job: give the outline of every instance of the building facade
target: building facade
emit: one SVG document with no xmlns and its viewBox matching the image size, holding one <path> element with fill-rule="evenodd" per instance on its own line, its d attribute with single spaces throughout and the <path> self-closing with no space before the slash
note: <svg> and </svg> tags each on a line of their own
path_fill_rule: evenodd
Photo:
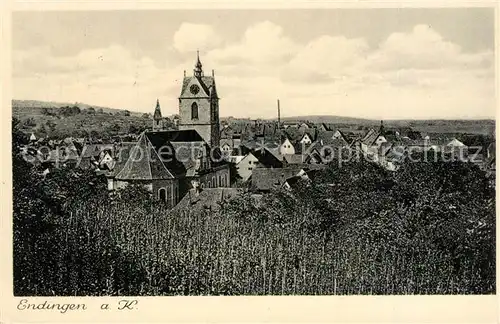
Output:
<svg viewBox="0 0 500 324">
<path fill-rule="evenodd" d="M 205 76 L 202 68 L 202 64 L 198 54 L 196 64 L 193 72 L 193 76 L 184 76 L 183 82 L 179 99 L 179 130 L 195 129 L 208 144 L 213 147 L 219 146 L 220 131 L 219 128 L 219 98 L 217 93 L 214 75 L 212 70 L 212 76 Z"/>
</svg>

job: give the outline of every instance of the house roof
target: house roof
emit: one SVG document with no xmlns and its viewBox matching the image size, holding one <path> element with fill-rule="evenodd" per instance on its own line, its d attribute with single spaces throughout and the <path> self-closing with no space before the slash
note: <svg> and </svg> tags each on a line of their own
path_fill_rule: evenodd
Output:
<svg viewBox="0 0 500 324">
<path fill-rule="evenodd" d="M 81 157 L 84 158 L 96 157 L 97 156 L 101 153 L 101 151 L 109 149 L 109 150 L 113 150 L 115 145 L 111 144 L 86 144 L 81 150 Z"/>
<path fill-rule="evenodd" d="M 453 139 L 449 142 L 448 141 L 447 146 L 462 147 L 467 146 L 460 141 L 455 138 Z"/>
<path fill-rule="evenodd" d="M 391 149 L 393 145 L 392 143 L 388 142 L 383 142 L 385 143 L 381 143 L 377 150 L 378 150 L 378 155 L 383 156 L 385 156 Z"/>
<path fill-rule="evenodd" d="M 320 129 L 321 128 L 325 131 L 331 131 L 330 126 L 325 123 L 321 123 L 320 125 Z"/>
<path fill-rule="evenodd" d="M 284 161 L 288 164 L 301 164 L 305 162 L 306 156 L 302 154 L 285 154 L 287 155 L 283 155 L 283 157 Z"/>
<path fill-rule="evenodd" d="M 316 140 L 321 140 L 325 141 L 332 140 L 335 132 L 330 130 L 326 130 L 328 131 L 319 131 L 317 136 Z"/>
<path fill-rule="evenodd" d="M 276 188 L 281 187 L 287 179 L 292 177 L 296 175 L 303 167 L 290 166 L 292 167 L 280 168 L 255 168 L 252 172 L 252 178 L 251 176 L 252 185 L 258 190 L 263 191 L 267 191 Z"/>
<path fill-rule="evenodd" d="M 301 180 L 313 180 L 318 170 L 306 170 L 308 171 L 301 170 L 294 176 L 289 178 L 285 181 L 289 186 L 293 188 L 297 186 L 298 182 L 299 184 Z"/>
<path fill-rule="evenodd" d="M 361 140 L 362 143 L 369 146 L 373 145 L 377 139 L 380 135 L 380 133 L 372 129 L 369 130 L 369 131 Z"/>
<path fill-rule="evenodd" d="M 230 138 L 221 138 L 220 141 L 220 146 L 222 147 L 224 145 L 229 145 L 231 148 L 233 145 L 233 140 Z"/>
<path fill-rule="evenodd" d="M 260 164 L 267 168 L 279 168 L 283 166 L 283 162 L 280 160 L 271 152 L 267 149 L 263 148 L 264 149 L 256 149 L 252 151 L 252 154 L 258 159 Z"/>
</svg>

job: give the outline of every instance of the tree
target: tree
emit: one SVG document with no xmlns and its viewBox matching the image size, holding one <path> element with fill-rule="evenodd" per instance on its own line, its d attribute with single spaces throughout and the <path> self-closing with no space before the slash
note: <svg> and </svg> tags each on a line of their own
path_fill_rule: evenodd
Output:
<svg viewBox="0 0 500 324">
<path fill-rule="evenodd" d="M 115 123 L 110 127 L 110 131 L 114 134 L 116 134 L 120 132 L 121 128 L 119 124 L 117 123 Z"/>
<path fill-rule="evenodd" d="M 33 117 L 30 117 L 25 120 L 24 119 L 23 125 L 26 127 L 36 127 L 37 123 L 35 121 Z"/>
<path fill-rule="evenodd" d="M 53 121 L 51 120 L 47 120 L 45 125 L 49 127 L 49 131 L 51 134 L 55 132 L 57 124 Z"/>
<path fill-rule="evenodd" d="M 138 127 L 133 124 L 130 124 L 128 131 L 128 133 L 132 134 L 136 134 L 140 132 L 138 131 L 140 131 Z"/>
</svg>

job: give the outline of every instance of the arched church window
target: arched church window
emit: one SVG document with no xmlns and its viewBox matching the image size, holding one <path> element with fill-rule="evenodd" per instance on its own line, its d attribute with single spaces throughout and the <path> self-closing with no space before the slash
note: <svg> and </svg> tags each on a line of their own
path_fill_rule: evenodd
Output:
<svg viewBox="0 0 500 324">
<path fill-rule="evenodd" d="M 196 102 L 192 102 L 194 103 L 191 106 L 191 113 L 192 119 L 198 119 L 198 106 Z"/>
<path fill-rule="evenodd" d="M 159 194 L 159 198 L 161 201 L 165 201 L 166 199 L 166 190 L 164 188 L 160 188 L 158 192 Z"/>
</svg>

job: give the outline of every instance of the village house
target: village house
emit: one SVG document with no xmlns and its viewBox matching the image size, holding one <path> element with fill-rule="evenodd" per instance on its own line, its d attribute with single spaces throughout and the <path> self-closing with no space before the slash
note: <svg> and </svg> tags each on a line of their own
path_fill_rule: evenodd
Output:
<svg viewBox="0 0 500 324">
<path fill-rule="evenodd" d="M 258 159 L 255 155 L 250 152 L 241 158 L 236 165 L 236 169 L 239 175 L 242 179 L 243 181 L 247 181 L 251 176 L 252 175 L 252 171 L 256 168 L 259 163 Z"/>
<path fill-rule="evenodd" d="M 310 144 L 314 141 L 313 140 L 310 135 L 306 132 L 302 135 L 302 136 L 300 140 L 299 139 L 299 143 L 304 144 Z"/>
<path fill-rule="evenodd" d="M 360 141 L 360 146 L 362 151 L 367 154 L 376 154 L 379 146 L 383 143 L 387 142 L 387 140 L 384 134 L 383 122 L 381 122 L 381 125 L 379 131 L 376 131 L 372 129 L 370 129 L 367 133 Z"/>
<path fill-rule="evenodd" d="M 233 151 L 234 145 L 232 138 L 221 138 L 220 141 L 220 147 L 221 151 L 224 155 L 225 156 L 230 156 L 232 151 Z"/>
<path fill-rule="evenodd" d="M 290 139 L 288 136 L 285 136 L 280 146 L 279 151 L 281 155 L 292 155 L 296 153 L 295 150 L 295 148 Z"/>
</svg>

